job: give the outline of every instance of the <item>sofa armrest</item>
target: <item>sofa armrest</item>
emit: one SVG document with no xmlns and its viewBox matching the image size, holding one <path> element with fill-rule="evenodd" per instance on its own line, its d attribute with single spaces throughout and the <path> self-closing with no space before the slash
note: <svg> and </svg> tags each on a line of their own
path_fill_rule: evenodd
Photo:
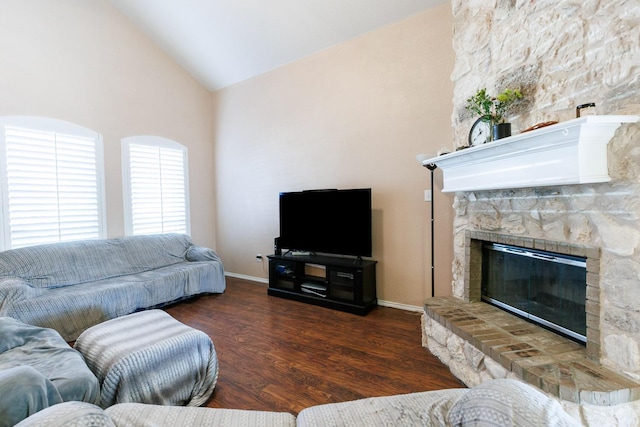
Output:
<svg viewBox="0 0 640 427">
<path fill-rule="evenodd" d="M 308 407 L 299 412 L 296 426 L 301 427 L 338 427 L 399 426 L 421 426 L 426 427 L 447 426 L 446 421 L 448 411 L 456 400 L 466 393 L 466 389 L 457 388 L 377 397 L 373 397 L 343 402 L 324 404 Z"/>
<path fill-rule="evenodd" d="M 192 245 L 187 250 L 185 256 L 186 260 L 192 262 L 215 261 L 222 261 L 215 251 L 209 248 Z"/>
<path fill-rule="evenodd" d="M 470 425 L 510 425 L 524 427 L 549 426 L 564 427 L 578 427 L 582 425 L 561 408 L 559 401 L 546 395 L 537 389 L 521 381 L 503 378 L 490 380 L 476 386 L 469 390 L 453 404 L 447 416 L 449 425 L 456 427 Z"/>
<path fill-rule="evenodd" d="M 11 426 L 48 407 L 61 403 L 63 399 L 53 383 L 40 372 L 33 367 L 26 365 L 16 366 L 0 370 L 0 413 L 2 417 L 0 425 L 5 426 Z"/>
<path fill-rule="evenodd" d="M 0 279 L 0 316 L 4 316 L 9 307 L 16 302 L 34 297 L 40 295 L 42 291 L 33 287 L 27 282 L 19 278 L 10 277 Z"/>
<path fill-rule="evenodd" d="M 71 401 L 57 404 L 42 410 L 30 416 L 14 427 L 62 427 L 71 425 L 78 426 L 85 425 L 111 427 L 117 427 L 111 419 L 102 409 L 95 405 L 83 402 Z"/>
</svg>

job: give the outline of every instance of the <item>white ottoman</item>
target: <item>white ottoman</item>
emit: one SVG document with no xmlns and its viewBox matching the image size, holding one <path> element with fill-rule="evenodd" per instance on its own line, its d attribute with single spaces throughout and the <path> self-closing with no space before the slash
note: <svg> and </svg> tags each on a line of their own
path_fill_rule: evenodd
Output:
<svg viewBox="0 0 640 427">
<path fill-rule="evenodd" d="M 118 403 L 130 402 L 179 406 L 199 406 L 205 403 L 213 391 L 218 377 L 218 361 L 214 346 L 209 337 L 203 332 L 183 324 L 161 310 L 149 310 L 113 319 L 87 329 L 78 338 L 74 346 L 84 357 L 88 366 L 101 383 L 101 406 L 105 408 Z"/>
</svg>

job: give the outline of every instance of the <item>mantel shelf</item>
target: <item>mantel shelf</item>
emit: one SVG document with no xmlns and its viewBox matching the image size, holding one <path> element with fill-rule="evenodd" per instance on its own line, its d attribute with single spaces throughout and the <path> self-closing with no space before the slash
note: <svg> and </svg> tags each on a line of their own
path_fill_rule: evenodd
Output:
<svg viewBox="0 0 640 427">
<path fill-rule="evenodd" d="M 632 115 L 592 115 L 571 120 L 466 149 L 421 161 L 424 166 L 434 164 L 443 171 L 443 192 L 474 191 L 606 182 L 610 181 L 607 165 L 607 145 L 617 129 L 621 124 L 638 122 L 639 116 Z"/>
</svg>

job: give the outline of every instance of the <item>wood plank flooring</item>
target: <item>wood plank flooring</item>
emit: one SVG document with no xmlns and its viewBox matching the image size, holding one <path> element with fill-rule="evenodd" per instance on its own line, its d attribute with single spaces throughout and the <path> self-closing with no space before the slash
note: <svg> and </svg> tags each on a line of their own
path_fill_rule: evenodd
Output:
<svg viewBox="0 0 640 427">
<path fill-rule="evenodd" d="M 227 277 L 227 289 L 224 294 L 204 296 L 168 307 L 166 311 L 182 322 L 205 332 L 212 338 L 219 359 L 220 371 L 214 394 L 206 406 L 228 408 L 285 411 L 296 415 L 303 408 L 314 405 L 369 397 L 457 387 L 464 387 L 437 358 L 421 346 L 420 314 L 379 306 L 366 316 L 360 316 L 270 296 L 265 284 Z"/>
</svg>

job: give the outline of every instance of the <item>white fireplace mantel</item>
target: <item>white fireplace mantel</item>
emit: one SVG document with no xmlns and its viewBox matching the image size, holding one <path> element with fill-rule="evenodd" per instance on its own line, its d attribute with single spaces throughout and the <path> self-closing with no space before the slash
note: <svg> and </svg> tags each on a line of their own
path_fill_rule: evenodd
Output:
<svg viewBox="0 0 640 427">
<path fill-rule="evenodd" d="M 607 144 L 621 124 L 637 122 L 640 116 L 628 115 L 592 115 L 567 121 L 478 146 L 423 160 L 423 166 L 434 164 L 443 171 L 443 192 L 473 191 L 605 182 L 610 181 L 607 165 Z"/>
</svg>

